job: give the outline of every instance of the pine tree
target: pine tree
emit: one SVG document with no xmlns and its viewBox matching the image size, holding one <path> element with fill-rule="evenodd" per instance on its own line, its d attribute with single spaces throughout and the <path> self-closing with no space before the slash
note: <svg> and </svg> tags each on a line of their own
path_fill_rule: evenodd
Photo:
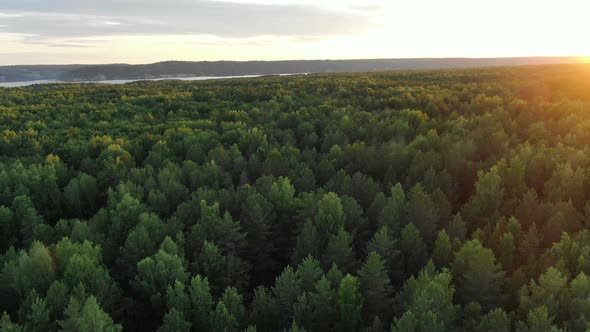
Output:
<svg viewBox="0 0 590 332">
<path fill-rule="evenodd" d="M 331 236 L 322 258 L 323 267 L 326 268 L 334 264 L 342 268 L 344 272 L 352 271 L 356 263 L 352 247 L 352 239 L 349 233 L 342 229 L 335 235 Z"/>
<path fill-rule="evenodd" d="M 437 239 L 435 243 L 433 255 L 433 260 L 437 268 L 449 267 L 451 262 L 453 259 L 453 247 L 450 239 L 448 235 L 445 230 L 439 232 Z"/>
<path fill-rule="evenodd" d="M 42 331 L 49 330 L 51 322 L 49 312 L 46 301 L 38 297 L 36 297 L 32 304 L 31 308 L 31 312 L 27 316 L 27 321 L 25 325 L 25 329 L 32 331 Z"/>
<path fill-rule="evenodd" d="M 397 280 L 403 275 L 403 267 L 401 263 L 401 254 L 399 248 L 399 242 L 393 236 L 388 227 L 384 226 L 379 231 L 375 233 L 373 237 L 367 244 L 365 252 L 368 254 L 372 252 L 375 252 L 380 255 L 385 262 L 385 265 L 388 272 L 392 276 Z"/>
<path fill-rule="evenodd" d="M 479 241 L 472 240 L 465 243 L 456 255 L 452 265 L 452 269 L 457 289 L 457 298 L 460 303 L 478 302 L 486 312 L 487 311 L 500 305 L 503 299 L 502 290 L 504 282 L 504 273 L 496 262 L 493 252 L 489 249 L 483 247 Z"/>
<path fill-rule="evenodd" d="M 313 223 L 309 219 L 304 223 L 303 228 L 298 236 L 292 261 L 295 263 L 299 263 L 303 259 L 308 256 L 319 258 L 321 249 L 321 240 L 317 231 Z"/>
<path fill-rule="evenodd" d="M 454 239 L 458 239 L 459 241 L 463 242 L 465 241 L 467 237 L 467 233 L 466 224 L 462 217 L 460 213 L 457 213 L 449 223 L 447 230 L 449 236 Z"/>
<path fill-rule="evenodd" d="M 358 277 L 362 294 L 364 299 L 364 313 L 365 321 L 370 321 L 376 316 L 386 322 L 389 321 L 391 313 L 391 299 L 392 289 L 389 277 L 387 274 L 386 269 L 380 255 L 375 252 L 371 252 L 368 256 L 362 267 L 358 273 Z"/>
<path fill-rule="evenodd" d="M 324 276 L 316 283 L 314 291 L 310 294 L 310 298 L 309 300 L 311 309 L 312 329 L 314 331 L 325 331 L 330 330 L 334 327 L 334 323 L 337 313 L 335 308 L 336 304 L 336 291 L 332 286 L 329 280 Z"/>
<path fill-rule="evenodd" d="M 238 325 L 244 321 L 245 315 L 245 309 L 243 304 L 242 297 L 237 291 L 234 287 L 229 287 L 225 289 L 225 290 L 220 300 L 224 305 L 232 316 L 236 319 Z"/>
<path fill-rule="evenodd" d="M 419 231 L 423 239 L 428 243 L 434 241 L 439 221 L 439 213 L 434 204 L 434 203 L 428 194 L 424 192 L 424 188 L 420 184 L 416 184 L 411 190 L 408 196 L 408 222 L 414 224 Z"/>
<path fill-rule="evenodd" d="M 60 325 L 63 331 L 96 331 L 113 332 L 122 331 L 122 327 L 114 322 L 100 307 L 95 297 L 90 296 L 86 301 L 83 306 L 76 300 L 72 299 L 65 312 L 65 320 L 60 322 Z"/>
<path fill-rule="evenodd" d="M 198 268 L 197 269 L 198 273 L 206 277 L 210 281 L 214 291 L 219 291 L 228 285 L 227 278 L 227 272 L 226 257 L 223 256 L 218 246 L 213 243 L 205 240 L 196 263 Z"/>
<path fill-rule="evenodd" d="M 311 256 L 308 256 L 300 263 L 297 269 L 297 277 L 301 286 L 302 290 L 307 291 L 312 291 L 316 283 L 323 275 L 323 271 L 320 266 L 319 262 Z"/>
<path fill-rule="evenodd" d="M 214 301 L 210 289 L 208 279 L 199 275 L 192 278 L 189 288 L 189 297 L 191 309 L 189 315 L 190 320 L 192 323 L 192 327 L 198 331 L 205 331 L 209 328 L 208 321 L 208 316 L 213 307 Z"/>
<path fill-rule="evenodd" d="M 319 234 L 322 239 L 326 240 L 332 235 L 337 234 L 339 230 L 344 227 L 344 215 L 342 203 L 340 197 L 334 193 L 326 193 L 318 203 L 318 207 L 316 219 L 316 226 Z"/>
<path fill-rule="evenodd" d="M 11 209 L 14 214 L 14 219 L 19 226 L 21 238 L 21 243 L 23 247 L 28 247 L 35 239 L 35 228 L 43 223 L 43 219 L 38 214 L 30 198 L 26 196 L 19 196 L 14 198 Z"/>
<path fill-rule="evenodd" d="M 445 269 L 439 273 L 435 272 L 434 264 L 430 263 L 415 276 L 410 277 L 406 282 L 400 295 L 400 299 L 405 310 L 401 317 L 395 319 L 392 325 L 392 331 L 453 331 L 456 327 L 459 307 L 452 303 L 455 290 L 452 284 L 452 275 Z"/>
<path fill-rule="evenodd" d="M 21 326 L 16 323 L 11 322 L 11 317 L 5 312 L 4 311 L 0 320 L 0 330 L 4 332 L 20 332 L 24 331 L 24 330 Z"/>
<path fill-rule="evenodd" d="M 502 309 L 496 308 L 491 311 L 485 315 L 476 327 L 475 332 L 511 332 L 511 323 L 510 318 Z"/>
<path fill-rule="evenodd" d="M 560 329 L 553 324 L 553 318 L 548 315 L 547 307 L 542 306 L 532 310 L 528 313 L 526 322 L 519 322 L 517 326 L 517 332 L 560 332 L 564 331 Z"/>
<path fill-rule="evenodd" d="M 290 266 L 287 266 L 277 278 L 274 286 L 272 290 L 275 298 L 275 304 L 277 308 L 277 312 L 280 318 L 281 328 L 286 328 L 293 319 L 293 306 L 296 302 L 301 291 L 301 286 L 296 274 Z"/>
<path fill-rule="evenodd" d="M 339 323 L 337 327 L 338 331 L 356 331 L 361 324 L 363 303 L 363 299 L 360 290 L 358 279 L 348 274 L 342 280 L 339 291 L 338 290 L 337 306 L 339 313 Z"/>
<path fill-rule="evenodd" d="M 387 203 L 380 212 L 378 218 L 378 226 L 386 226 L 395 233 L 401 231 L 402 227 L 407 223 L 408 202 L 403 188 L 399 182 L 393 187 L 391 189 L 391 197 L 387 199 Z"/>
<path fill-rule="evenodd" d="M 185 269 L 183 258 L 178 256 L 178 249 L 172 240 L 169 238 L 162 243 L 160 250 L 154 256 L 146 258 L 137 263 L 138 274 L 132 282 L 131 285 L 147 299 L 150 301 L 154 309 L 160 312 L 165 302 L 165 297 L 168 287 L 178 281 L 185 283 L 188 281 L 188 275 Z"/>
<path fill-rule="evenodd" d="M 500 240 L 500 253 L 499 262 L 501 263 L 502 267 L 505 271 L 510 271 L 512 270 L 514 255 L 515 248 L 514 243 L 514 237 L 512 233 L 505 233 Z"/>
<path fill-rule="evenodd" d="M 413 224 L 409 224 L 402 230 L 401 242 L 400 244 L 403 257 L 405 276 L 410 276 L 416 272 L 426 264 L 427 256 L 426 247 L 418 230 Z"/>
<path fill-rule="evenodd" d="M 238 322 L 234 316 L 230 312 L 223 303 L 224 302 L 219 301 L 216 306 L 214 310 L 211 312 L 209 320 L 210 322 L 211 331 L 228 332 L 239 331 L 239 326 Z"/>
<path fill-rule="evenodd" d="M 274 299 L 272 297 L 271 292 L 261 285 L 254 292 L 252 302 L 250 306 L 250 320 L 256 327 L 257 331 L 273 331 L 277 329 L 278 312 L 277 312 Z"/>
<path fill-rule="evenodd" d="M 191 323 L 186 320 L 183 314 L 179 311 L 175 309 L 171 309 L 164 317 L 162 325 L 158 330 L 158 332 L 189 332 L 191 328 Z"/>
<path fill-rule="evenodd" d="M 17 234 L 18 236 L 17 224 L 14 219 L 13 212 L 8 208 L 0 205 L 0 251 L 5 252 L 9 247 L 14 245 L 18 243 Z"/>
</svg>

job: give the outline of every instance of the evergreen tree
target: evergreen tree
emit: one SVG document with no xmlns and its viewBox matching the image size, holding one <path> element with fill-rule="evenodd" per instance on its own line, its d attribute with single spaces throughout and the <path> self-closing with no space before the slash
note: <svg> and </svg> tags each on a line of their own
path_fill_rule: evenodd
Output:
<svg viewBox="0 0 590 332">
<path fill-rule="evenodd" d="M 505 271 L 511 271 L 513 266 L 515 246 L 514 245 L 514 237 L 512 233 L 505 233 L 500 240 L 500 253 L 499 262 L 501 263 L 502 267 Z"/>
<path fill-rule="evenodd" d="M 336 302 L 336 291 L 332 286 L 329 280 L 324 276 L 316 283 L 314 291 L 310 295 L 310 299 L 309 299 L 311 310 L 312 330 L 323 331 L 333 329 L 337 313 L 335 308 Z"/>
<path fill-rule="evenodd" d="M 346 272 L 351 271 L 354 267 L 356 263 L 352 247 L 352 239 L 349 233 L 342 229 L 336 234 L 331 236 L 323 255 L 322 262 L 325 269 L 333 264 L 335 264 L 340 267 Z"/>
<path fill-rule="evenodd" d="M 416 184 L 410 191 L 408 197 L 408 222 L 414 224 L 419 231 L 423 239 L 428 243 L 435 240 L 439 219 L 439 213 L 429 195 L 425 193 L 422 185 Z"/>
<path fill-rule="evenodd" d="M 462 242 L 466 240 L 467 236 L 467 233 L 466 224 L 462 217 L 460 213 L 457 213 L 449 223 L 448 227 L 447 228 L 448 235 L 452 238 L 457 239 Z"/>
<path fill-rule="evenodd" d="M 559 332 L 564 331 L 553 325 L 553 318 L 549 316 L 547 310 L 544 306 L 542 306 L 532 310 L 528 313 L 526 322 L 519 322 L 517 326 L 517 332 Z"/>
<path fill-rule="evenodd" d="M 27 316 L 27 321 L 25 327 L 26 330 L 35 331 L 40 331 L 49 330 L 51 322 L 48 308 L 45 300 L 38 297 L 33 301 L 31 308 L 31 312 Z"/>
<path fill-rule="evenodd" d="M 304 223 L 303 228 L 298 236 L 293 256 L 293 262 L 298 263 L 304 258 L 310 255 L 311 257 L 319 258 L 322 247 L 321 246 L 321 240 L 317 231 L 313 223 L 309 219 Z"/>
<path fill-rule="evenodd" d="M 348 274 L 342 280 L 338 293 L 337 302 L 337 306 L 339 313 L 339 322 L 336 328 L 341 331 L 356 331 L 361 323 L 362 316 L 363 300 L 360 290 L 358 279 Z"/>
<path fill-rule="evenodd" d="M 406 283 L 400 296 L 405 311 L 399 318 L 395 319 L 392 325 L 392 331 L 453 331 L 456 327 L 458 308 L 452 301 L 455 290 L 451 282 L 452 276 L 446 269 L 439 273 L 435 272 L 434 265 L 430 263 L 415 277 L 410 277 Z"/>
<path fill-rule="evenodd" d="M 456 255 L 452 267 L 453 274 L 455 276 L 455 283 L 457 290 L 457 298 L 460 303 L 478 302 L 486 311 L 501 305 L 503 299 L 502 290 L 504 282 L 504 273 L 496 262 L 493 252 L 489 249 L 483 247 L 479 241 L 472 240 L 465 243 Z"/>
<path fill-rule="evenodd" d="M 14 198 L 11 209 L 14 214 L 14 219 L 19 226 L 20 232 L 21 243 L 23 247 L 27 247 L 35 240 L 35 229 L 44 222 L 43 220 L 38 214 L 30 198 L 26 196 L 19 196 Z"/>
<path fill-rule="evenodd" d="M 109 332 L 122 331 L 122 327 L 114 322 L 101 308 L 94 297 L 90 296 L 83 305 L 73 298 L 66 309 L 65 314 L 65 320 L 60 322 L 61 327 L 63 331 L 102 331 Z"/>
<path fill-rule="evenodd" d="M 365 321 L 371 321 L 376 316 L 385 321 L 389 321 L 391 313 L 391 300 L 392 288 L 390 284 L 390 280 L 387 274 L 386 269 L 380 255 L 375 252 L 371 252 L 367 257 L 367 259 L 358 273 L 358 279 L 360 283 L 361 292 L 364 299 L 364 313 Z"/>
<path fill-rule="evenodd" d="M 238 322 L 234 316 L 230 312 L 220 300 L 214 309 L 211 313 L 209 318 L 210 322 L 211 331 L 230 332 L 239 330 L 238 326 Z"/>
<path fill-rule="evenodd" d="M 229 287 L 225 289 L 225 290 L 220 300 L 228 311 L 235 319 L 238 325 L 244 321 L 245 315 L 245 309 L 242 301 L 242 297 L 237 291 L 234 287 Z"/>
<path fill-rule="evenodd" d="M 274 295 L 276 308 L 282 327 L 282 328 L 286 328 L 293 319 L 293 307 L 296 302 L 301 291 L 301 286 L 296 274 L 291 267 L 287 266 L 277 278 L 272 291 Z"/>
<path fill-rule="evenodd" d="M 446 231 L 442 229 L 439 233 L 435 243 L 433 255 L 433 260 L 435 264 L 438 268 L 449 267 L 451 262 L 453 259 L 453 247 L 450 239 Z"/>
<path fill-rule="evenodd" d="M 375 252 L 381 256 L 385 263 L 385 266 L 388 272 L 392 276 L 396 279 L 400 278 L 403 273 L 402 269 L 403 269 L 401 262 L 401 255 L 399 247 L 399 242 L 393 236 L 388 227 L 384 226 L 374 234 L 373 238 L 368 242 L 365 250 L 367 254 Z"/>
<path fill-rule="evenodd" d="M 158 330 L 160 332 L 189 332 L 191 327 L 190 322 L 186 321 L 184 315 L 179 311 L 175 309 L 171 309 L 164 317 L 162 325 Z"/>
<path fill-rule="evenodd" d="M 0 206 L 0 248 L 1 252 L 5 252 L 10 246 L 14 246 L 19 242 L 17 237 L 18 233 L 17 226 L 12 211 L 8 208 L 4 206 Z"/>
<path fill-rule="evenodd" d="M 302 290 L 307 291 L 312 291 L 316 283 L 323 275 L 323 271 L 320 266 L 319 262 L 311 256 L 308 256 L 300 263 L 297 269 L 297 277 L 301 286 Z"/>
<path fill-rule="evenodd" d="M 272 331 L 276 329 L 278 315 L 278 311 L 275 305 L 275 302 L 270 291 L 269 291 L 264 287 L 260 286 L 255 290 L 250 308 L 250 320 L 256 327 L 257 331 Z"/>
<path fill-rule="evenodd" d="M 391 190 L 391 197 L 388 199 L 386 204 L 380 212 L 378 220 L 380 226 L 386 226 L 395 233 L 400 231 L 407 222 L 408 202 L 403 188 L 399 182 Z"/>
<path fill-rule="evenodd" d="M 161 312 L 164 302 L 164 298 L 168 288 L 177 281 L 184 283 L 188 282 L 188 275 L 185 270 L 184 262 L 182 258 L 178 256 L 178 250 L 174 243 L 171 239 L 167 238 L 162 244 L 160 249 L 153 257 L 149 257 L 142 260 L 137 264 L 138 273 L 131 285 L 146 298 L 149 300 L 155 310 Z M 167 249 L 166 244 L 170 244 Z"/>
<path fill-rule="evenodd" d="M 12 323 L 10 316 L 5 312 L 4 311 L 0 320 L 0 330 L 8 332 L 21 332 L 25 330 L 21 327 L 21 326 L 16 323 Z"/>
<path fill-rule="evenodd" d="M 413 274 L 423 267 L 427 259 L 427 254 L 426 247 L 416 227 L 412 224 L 408 224 L 403 230 L 402 233 L 400 245 L 403 256 L 404 267 L 405 275 L 408 276 Z"/>
<path fill-rule="evenodd" d="M 199 275 L 192 278 L 189 289 L 190 311 L 188 315 L 192 323 L 192 327 L 198 331 L 205 331 L 209 328 L 208 321 L 208 313 L 212 310 L 214 303 L 210 290 L 208 279 Z"/>
</svg>

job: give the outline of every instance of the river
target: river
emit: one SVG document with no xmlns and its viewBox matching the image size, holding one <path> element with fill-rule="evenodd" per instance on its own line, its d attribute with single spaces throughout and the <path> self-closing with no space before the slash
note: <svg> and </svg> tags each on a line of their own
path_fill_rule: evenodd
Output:
<svg viewBox="0 0 590 332">
<path fill-rule="evenodd" d="M 164 78 L 142 79 L 131 79 L 113 80 L 91 81 L 76 81 L 74 82 L 70 81 L 48 80 L 34 80 L 30 81 L 8 82 L 0 82 L 0 87 L 4 87 L 8 88 L 28 86 L 38 84 L 67 83 L 90 83 L 113 84 L 122 84 L 140 81 L 152 81 L 171 80 L 194 81 L 239 78 L 252 78 L 266 76 L 283 76 L 298 75 L 295 73 L 293 74 L 263 75 L 252 75 L 230 76 L 207 76 L 185 77 L 170 77 Z"/>
</svg>

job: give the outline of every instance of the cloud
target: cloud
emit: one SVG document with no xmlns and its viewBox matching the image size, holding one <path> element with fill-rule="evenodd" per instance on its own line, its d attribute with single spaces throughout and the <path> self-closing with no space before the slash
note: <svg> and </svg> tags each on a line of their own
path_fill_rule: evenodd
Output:
<svg viewBox="0 0 590 332">
<path fill-rule="evenodd" d="M 29 40 L 46 40 L 54 38 L 76 38 L 125 35 L 212 35 L 227 38 L 249 38 L 266 35 L 317 38 L 338 35 L 354 34 L 368 30 L 375 26 L 374 14 L 366 11 L 335 9 L 328 9 L 310 4 L 296 4 L 280 5 L 194 0 L 106 0 L 96 1 L 62 0 L 0 0 L 0 32 L 24 35 Z"/>
<path fill-rule="evenodd" d="M 326 38 L 322 36 L 287 36 L 263 35 L 250 38 L 233 38 L 219 37 L 212 35 L 206 35 L 202 36 L 197 36 L 184 44 L 202 46 L 225 46 L 229 45 L 234 46 L 265 46 L 281 44 L 306 43 L 320 42 Z"/>
<path fill-rule="evenodd" d="M 21 41 L 21 43 L 25 44 L 36 45 L 41 45 L 56 48 L 86 48 L 90 46 L 91 45 L 86 45 L 81 43 L 65 42 L 55 42 L 48 40 L 36 40 L 33 38 L 26 38 Z"/>
</svg>

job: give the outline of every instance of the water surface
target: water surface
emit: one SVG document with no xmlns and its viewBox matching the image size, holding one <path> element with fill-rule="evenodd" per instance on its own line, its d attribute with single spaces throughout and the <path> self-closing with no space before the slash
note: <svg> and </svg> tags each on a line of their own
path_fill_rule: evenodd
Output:
<svg viewBox="0 0 590 332">
<path fill-rule="evenodd" d="M 14 87 L 21 87 L 39 84 L 64 83 L 88 83 L 111 84 L 123 84 L 132 82 L 143 81 L 150 81 L 173 80 L 191 81 L 212 80 L 219 79 L 242 78 L 252 78 L 264 76 L 270 76 L 268 75 L 241 75 L 239 76 L 207 76 L 185 77 L 168 77 L 164 78 L 142 79 L 132 79 L 112 80 L 90 81 L 77 81 L 73 82 L 69 81 L 49 80 L 34 80 L 30 81 L 8 82 L 0 82 L 0 87 L 5 87 L 9 88 Z M 280 74 L 277 76 L 284 76 L 295 75 L 297 74 Z"/>
</svg>

